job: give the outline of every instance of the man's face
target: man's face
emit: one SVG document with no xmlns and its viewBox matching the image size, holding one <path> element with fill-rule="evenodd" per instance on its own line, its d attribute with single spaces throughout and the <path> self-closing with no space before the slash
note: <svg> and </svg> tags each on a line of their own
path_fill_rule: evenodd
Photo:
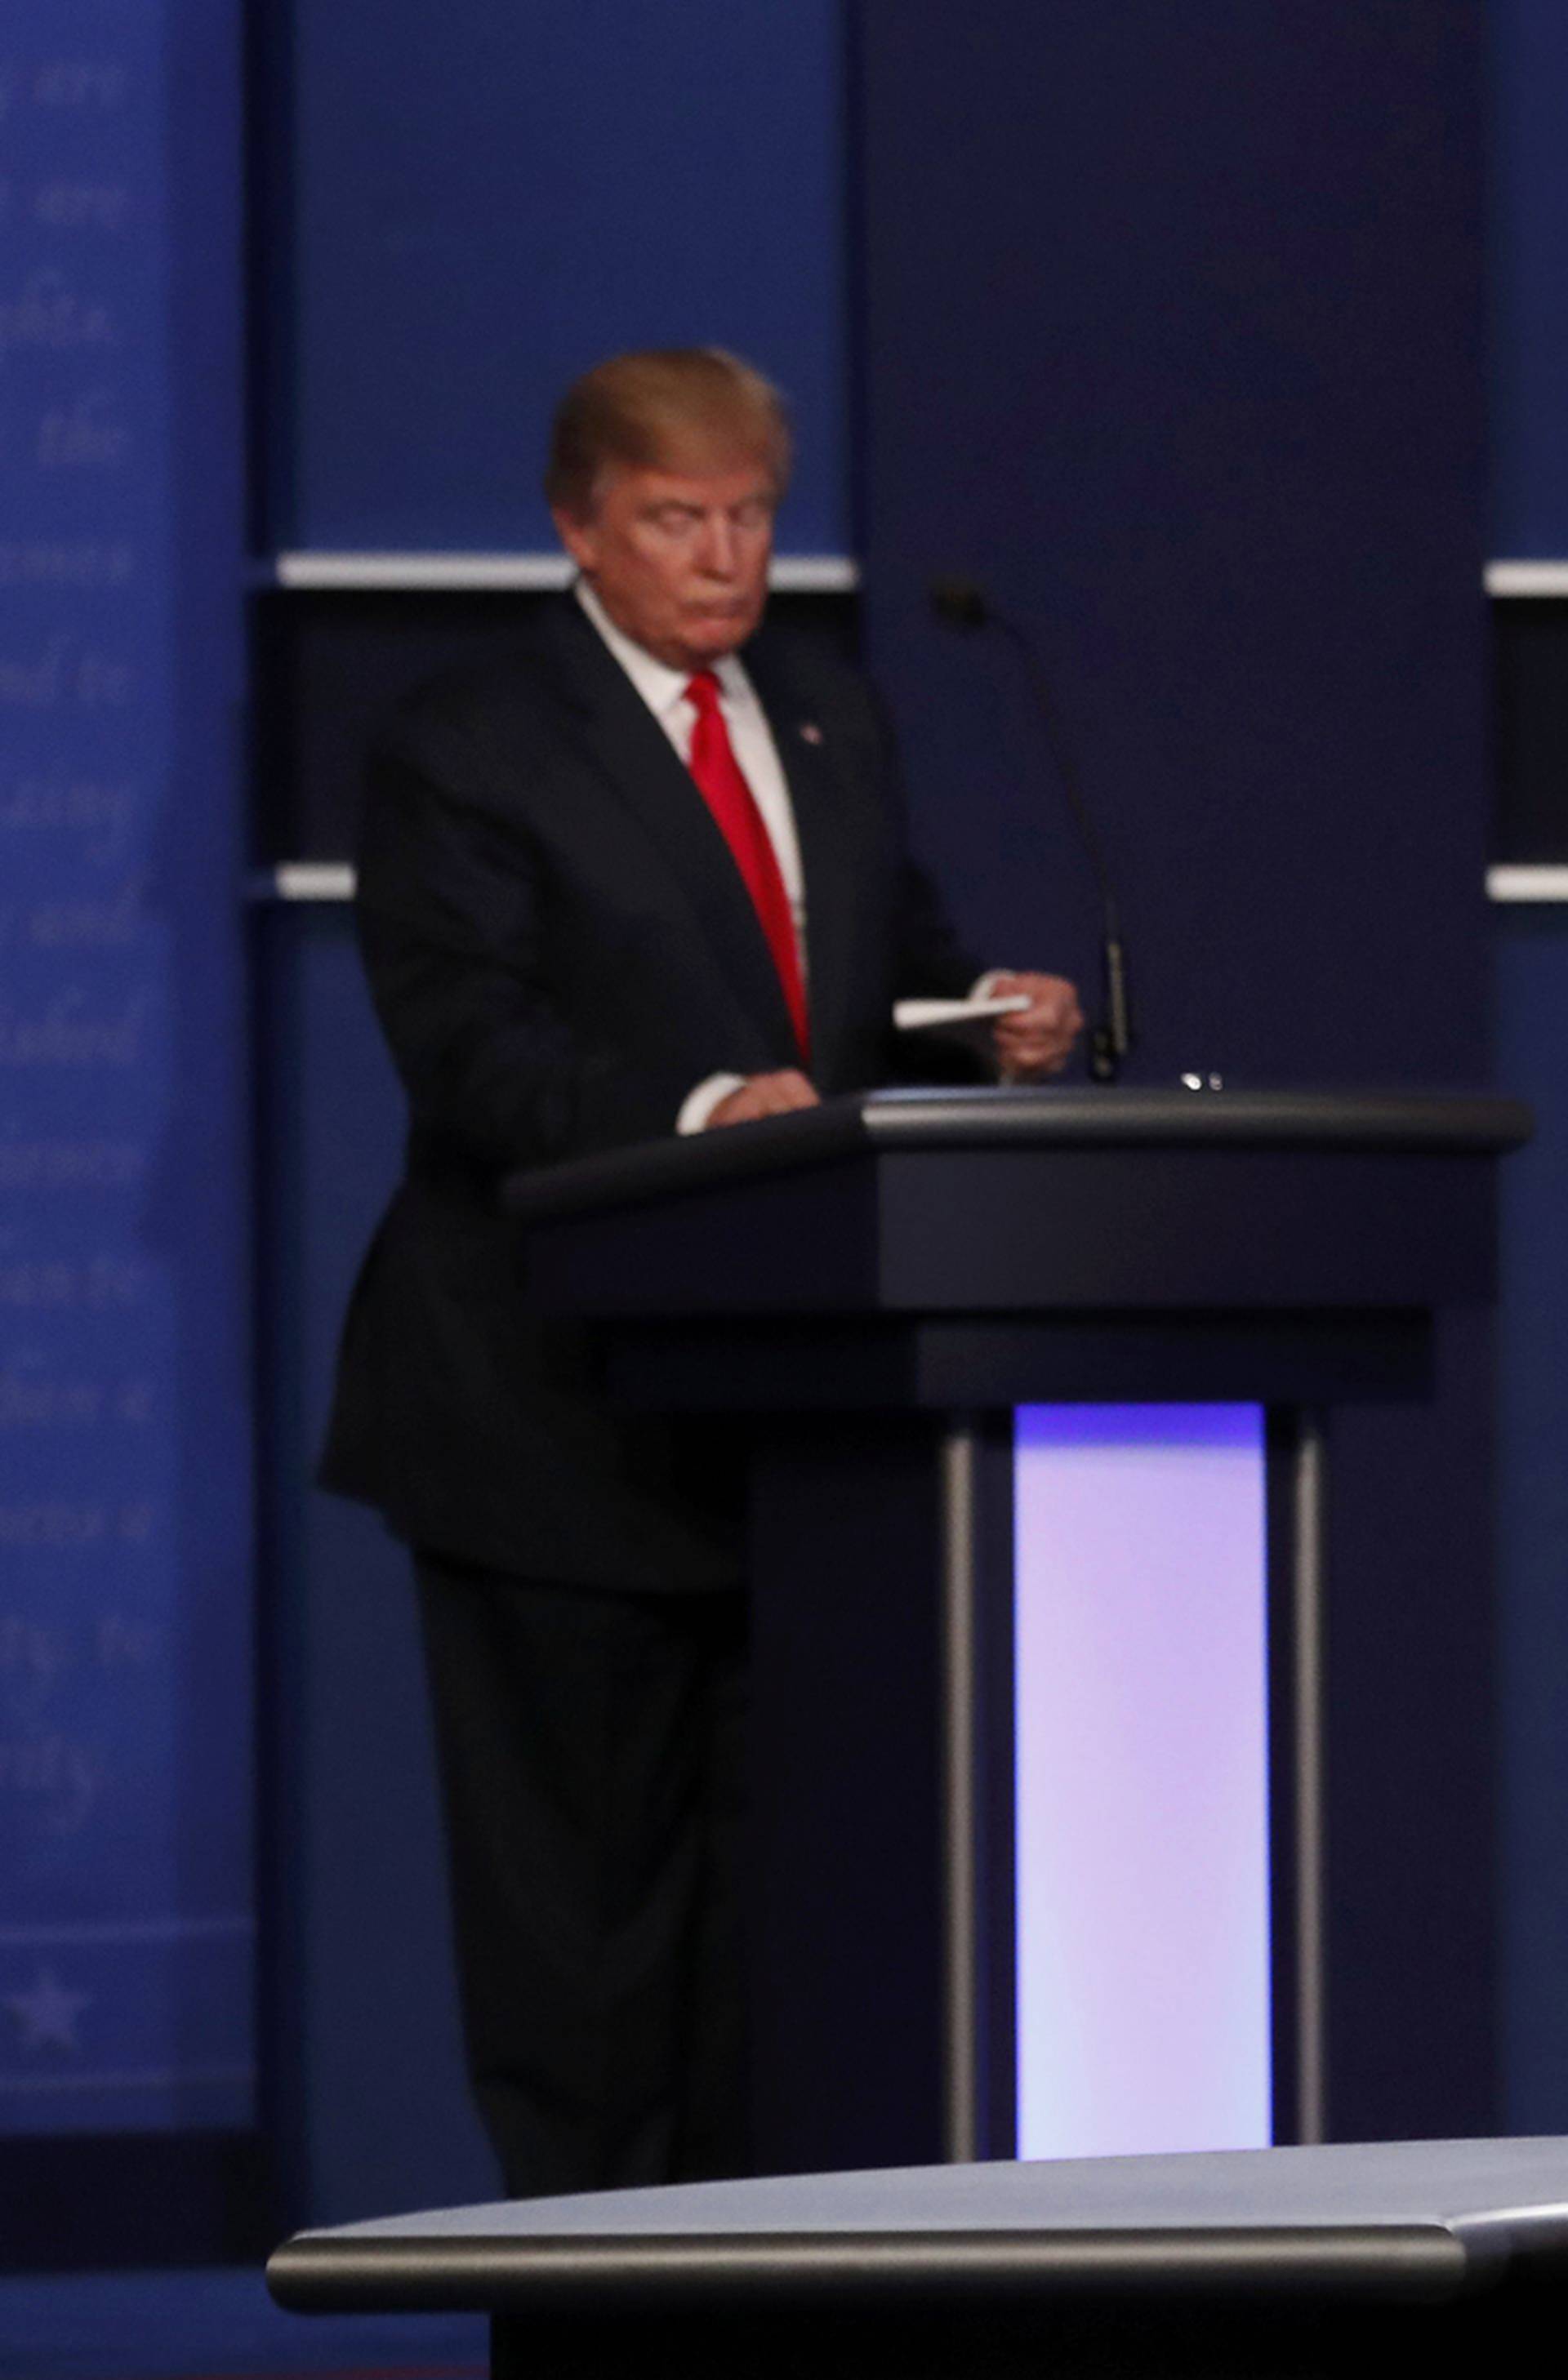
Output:
<svg viewBox="0 0 1568 2380">
<path fill-rule="evenodd" d="M 613 465 L 602 477 L 590 514 L 581 518 L 557 510 L 555 520 L 564 543 L 618 627 L 665 664 L 687 672 L 707 667 L 742 644 L 754 631 L 764 611 L 776 493 L 772 475 L 761 463 L 747 462 L 698 475 Z"/>
</svg>

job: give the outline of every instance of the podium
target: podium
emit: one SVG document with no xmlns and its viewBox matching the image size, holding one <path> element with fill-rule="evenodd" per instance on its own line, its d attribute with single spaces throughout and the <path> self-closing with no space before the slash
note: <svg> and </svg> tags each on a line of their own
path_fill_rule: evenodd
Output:
<svg viewBox="0 0 1568 2380">
<path fill-rule="evenodd" d="M 1323 1529 L 1330 1413 L 1341 1402 L 1427 1394 L 1438 1313 L 1495 1295 L 1495 1162 L 1528 1135 L 1528 1111 L 1504 1099 L 1433 1095 L 1057 1088 L 879 1092 L 716 1134 L 614 1152 L 519 1176 L 508 1188 L 531 1304 L 594 1324 L 613 1399 L 745 1430 L 754 1653 L 756 2131 L 764 2169 L 807 2171 L 1016 2154 L 1023 2070 L 1027 2034 L 1027 1960 L 1056 1961 L 1047 1919 L 1018 1928 L 1043 1840 L 1112 1792 L 1149 1721 L 1120 1714 L 1092 1736 L 1080 1785 L 1056 1771 L 1043 1818 L 1025 1807 L 1018 1755 L 1068 1729 L 1074 1697 L 1118 1658 L 1114 1645 L 1085 1660 L 1081 1682 L 1027 1649 L 1022 1630 L 1021 1411 L 1129 1406 L 1154 1415 L 1238 1407 L 1256 1414 L 1261 1520 L 1253 1687 L 1155 1677 L 1145 1712 L 1195 1711 L 1184 1749 L 1161 1755 L 1136 1797 L 1145 1873 L 1188 1862 L 1171 1904 L 1207 1908 L 1232 1868 L 1247 1868 L 1251 1900 L 1222 1909 L 1190 1955 L 1160 1939 L 1089 1952 L 1064 2001 L 1092 2031 L 1102 1954 L 1124 1980 L 1217 1960 L 1208 1995 L 1243 1994 L 1261 2032 L 1248 2086 L 1263 2115 L 1220 2119 L 1203 2140 L 1119 2138 L 1112 2146 L 1250 2145 L 1321 2138 L 1324 2125 Z M 1147 1836 L 1149 1815 L 1222 1727 L 1258 1774 L 1253 1848 L 1205 1837 L 1231 1788 L 1208 1785 L 1208 1815 L 1164 1849 Z M 1245 1598 L 1203 1613 L 1201 1669 L 1211 1670 Z M 1124 1860 L 1109 1835 L 1075 1872 L 1109 1896 Z M 1146 1557 L 1155 1570 L 1185 1547 L 1180 1519 L 1157 1526 Z M 1093 1615 L 1097 1556 L 1079 1546 L 1076 1596 Z M 1027 1599 L 1050 1605 L 1067 1561 L 1058 1549 Z M 1153 2063 L 1202 2063 L 1177 2028 Z M 1027 1703 L 1040 1671 L 1057 1700 L 1048 1722 Z M 1209 2026 L 1222 2047 L 1239 2022 L 1222 2010 Z"/>
</svg>

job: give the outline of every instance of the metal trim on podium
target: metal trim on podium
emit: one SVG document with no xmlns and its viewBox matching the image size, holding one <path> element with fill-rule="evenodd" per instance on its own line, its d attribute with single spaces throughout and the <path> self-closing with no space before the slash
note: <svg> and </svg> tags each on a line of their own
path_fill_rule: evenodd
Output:
<svg viewBox="0 0 1568 2380">
<path fill-rule="evenodd" d="M 1521 2354 L 1568 2284 L 1568 2141 L 1538 2140 L 1386 2144 L 789 2177 L 454 2209 L 298 2236 L 273 2253 L 267 2280 L 279 2303 L 305 2313 L 460 2308 L 492 2315 L 495 2380 L 538 2371 L 678 2370 L 686 2380 L 809 2371 L 820 2380 L 938 2380 L 938 2375 L 1067 2371 L 1082 2374 L 1337 2374 L 1349 2359 L 1447 2372 Z"/>
</svg>

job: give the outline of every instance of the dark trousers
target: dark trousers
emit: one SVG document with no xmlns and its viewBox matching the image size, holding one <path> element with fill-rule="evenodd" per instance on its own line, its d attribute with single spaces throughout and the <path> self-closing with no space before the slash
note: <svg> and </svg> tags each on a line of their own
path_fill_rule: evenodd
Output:
<svg viewBox="0 0 1568 2380">
<path fill-rule="evenodd" d="M 741 1849 L 746 1607 L 739 1593 L 628 1594 L 524 1581 L 419 1553 L 416 1562 L 448 1837 L 453 1907 L 469 2071 L 477 2101 L 514 2196 L 732 2176 L 747 2170 Z"/>
</svg>

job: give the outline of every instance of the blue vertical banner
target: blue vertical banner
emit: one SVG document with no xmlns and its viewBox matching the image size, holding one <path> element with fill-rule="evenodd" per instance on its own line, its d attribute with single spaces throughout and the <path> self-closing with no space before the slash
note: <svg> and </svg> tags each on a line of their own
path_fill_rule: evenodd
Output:
<svg viewBox="0 0 1568 2380">
<path fill-rule="evenodd" d="M 0 2132 L 240 2126 L 250 2119 L 252 2056 L 251 1646 L 245 1059 L 239 904 L 239 702 L 242 689 L 237 81 L 231 8 L 212 0 L 12 0 L 0 29 Z"/>
</svg>

